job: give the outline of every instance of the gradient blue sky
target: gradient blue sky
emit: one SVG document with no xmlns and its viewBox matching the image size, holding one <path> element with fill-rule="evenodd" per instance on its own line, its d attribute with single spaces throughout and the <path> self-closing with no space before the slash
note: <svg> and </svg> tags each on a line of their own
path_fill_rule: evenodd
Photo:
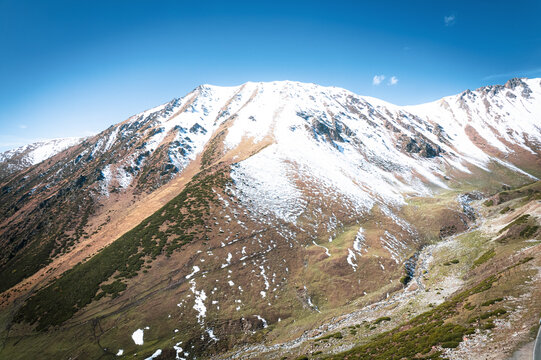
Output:
<svg viewBox="0 0 541 360">
<path fill-rule="evenodd" d="M 373 96 L 398 104 L 420 103 L 489 84 L 502 83 L 514 76 L 541 77 L 541 34 L 540 27 L 541 1 L 417 1 L 413 0 L 391 1 L 205 1 L 51 1 L 0 0 L 0 151 L 38 139 L 85 135 L 98 132 L 138 112 L 184 95 L 200 84 L 237 85 L 247 81 L 293 80 L 344 87 L 359 94 Z M 375 75 L 385 75 L 379 86 L 374 84 Z M 399 82 L 389 84 L 393 75 Z"/>
</svg>

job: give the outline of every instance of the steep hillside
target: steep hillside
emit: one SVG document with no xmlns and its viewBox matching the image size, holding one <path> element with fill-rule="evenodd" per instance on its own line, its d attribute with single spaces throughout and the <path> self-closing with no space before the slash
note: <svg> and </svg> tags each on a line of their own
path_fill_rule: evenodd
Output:
<svg viewBox="0 0 541 360">
<path fill-rule="evenodd" d="M 400 107 L 337 88 L 291 82 L 253 83 L 227 88 L 203 85 L 184 97 L 132 117 L 45 160 L 3 177 L 0 196 L 0 241 L 3 251 L 0 260 L 0 329 L 3 341 L 0 353 L 12 358 L 43 357 L 107 358 L 119 354 L 127 358 L 145 358 L 159 350 L 164 358 L 210 357 L 225 353 L 241 357 L 276 357 L 305 354 L 313 338 L 347 325 L 363 336 L 342 341 L 336 335 L 320 354 L 336 353 L 400 323 L 427 309 L 427 300 L 387 322 L 388 304 L 402 304 L 384 299 L 421 298 L 425 294 L 405 295 L 414 283 L 424 288 L 417 269 L 431 266 L 419 263 L 426 255 L 436 262 L 470 261 L 486 244 L 468 248 L 457 260 L 425 253 L 454 241 L 455 237 L 500 216 L 494 213 L 482 214 L 477 203 L 504 187 L 509 189 L 534 181 L 541 173 L 541 79 L 513 79 L 503 86 L 486 87 L 419 106 Z M 527 219 L 502 231 L 502 238 L 531 240 L 539 237 L 538 185 L 527 191 L 518 189 L 491 199 L 493 205 L 531 196 Z M 434 304 L 457 303 L 455 291 L 467 291 L 487 273 L 471 275 L 472 267 L 464 267 L 455 278 L 435 271 L 437 280 L 450 285 L 433 296 Z M 504 247 L 494 247 L 495 255 L 517 257 L 523 246 Z M 382 319 L 366 334 L 355 326 L 378 314 Z M 460 321 L 456 325 L 461 335 L 471 330 Z M 349 316 L 361 307 L 365 317 Z"/>
</svg>

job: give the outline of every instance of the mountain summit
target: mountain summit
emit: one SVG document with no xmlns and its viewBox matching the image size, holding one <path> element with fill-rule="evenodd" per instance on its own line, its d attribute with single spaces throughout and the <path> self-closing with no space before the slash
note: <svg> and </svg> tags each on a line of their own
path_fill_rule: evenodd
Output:
<svg viewBox="0 0 541 360">
<path fill-rule="evenodd" d="M 541 176 L 541 79 L 512 79 L 504 85 L 488 86 L 417 106 L 398 106 L 342 89 L 289 81 L 244 84 L 236 87 L 200 86 L 187 95 L 141 113 L 86 139 L 33 146 L 0 155 L 0 279 L 3 349 L 12 358 L 35 356 L 85 358 L 150 355 L 175 358 L 226 357 L 276 358 L 291 353 L 331 354 L 357 346 L 360 340 L 342 338 L 344 328 L 352 335 L 363 332 L 363 341 L 411 319 L 437 305 L 444 305 L 494 272 L 473 262 L 490 249 L 497 260 L 517 251 L 515 239 L 534 240 L 539 236 L 538 186 L 519 188 Z M 465 241 L 473 249 L 452 248 L 481 227 L 484 235 Z M 459 341 L 473 330 L 455 319 Z M 481 201 L 491 201 L 490 206 L 504 204 L 498 211 L 483 213 Z M 447 348 L 449 340 L 437 339 L 429 347 Z M 513 205 L 518 217 L 506 218 L 505 206 Z M 42 154 L 47 146 L 47 156 L 25 157 L 25 153 Z M 327 339 L 317 350 L 313 339 Z M 430 273 L 442 283 L 429 283 Z M 519 224 L 513 223 L 522 215 L 529 215 Z M 495 194 L 503 187 L 511 192 Z M 463 257 L 451 259 L 453 251 Z M 500 245 L 489 245 L 498 237 Z M 407 309 L 408 300 L 417 305 Z"/>
</svg>

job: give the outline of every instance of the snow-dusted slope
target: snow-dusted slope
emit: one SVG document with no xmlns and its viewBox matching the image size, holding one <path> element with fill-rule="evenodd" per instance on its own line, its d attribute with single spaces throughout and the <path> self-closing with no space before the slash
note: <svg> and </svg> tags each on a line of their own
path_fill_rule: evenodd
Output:
<svg viewBox="0 0 541 360">
<path fill-rule="evenodd" d="M 238 196 L 265 214 L 272 213 L 283 220 L 292 221 L 305 209 L 301 193 L 304 186 L 311 186 L 327 194 L 343 198 L 350 209 L 360 212 L 368 210 L 375 204 L 398 205 L 403 203 L 405 193 L 427 195 L 433 186 L 446 188 L 445 179 L 450 169 L 469 174 L 472 166 L 485 169 L 492 160 L 519 172 L 523 172 L 503 157 L 479 147 L 479 139 L 473 141 L 468 127 L 475 129 L 483 141 L 501 150 L 504 155 L 515 151 L 518 147 L 538 156 L 538 146 L 541 142 L 541 87 L 538 79 L 528 80 L 513 80 L 505 86 L 489 87 L 446 98 L 438 102 L 412 107 L 400 107 L 375 99 L 356 95 L 344 89 L 292 82 L 252 83 L 229 89 L 236 94 L 222 105 L 230 120 L 224 142 L 224 150 L 231 150 L 241 145 L 242 141 L 257 143 L 268 137 L 272 138 L 272 143 L 254 156 L 239 163 L 232 174 L 239 190 Z M 210 95 L 218 89 L 223 93 L 225 88 L 207 87 Z"/>
<path fill-rule="evenodd" d="M 313 187 L 343 199 L 349 208 L 361 213 L 377 203 L 393 206 L 403 203 L 405 194 L 429 194 L 433 187 L 445 188 L 450 170 L 469 174 L 474 166 L 488 170 L 488 163 L 496 161 L 518 172 L 522 172 L 511 162 L 520 151 L 538 158 L 541 141 L 541 85 L 539 79 L 513 79 L 503 86 L 489 86 L 421 105 L 402 107 L 369 97 L 360 96 L 344 89 L 289 81 L 262 83 L 248 83 L 233 87 L 202 85 L 184 97 L 136 115 L 112 127 L 85 143 L 75 162 L 107 157 L 99 178 L 101 193 L 108 196 L 111 189 L 127 189 L 142 175 L 147 177 L 159 168 L 161 172 L 154 175 L 153 186 L 158 186 L 182 171 L 213 142 L 213 159 L 217 160 L 229 153 L 236 154 L 240 149 L 265 143 L 265 148 L 235 166 L 232 175 L 237 184 L 240 197 L 254 202 L 263 213 L 270 211 L 284 220 L 291 220 L 303 211 L 302 187 Z M 2 154 L 4 160 L 22 153 L 25 166 L 37 163 L 72 144 L 80 143 L 82 139 L 60 139 L 28 146 Z"/>
<path fill-rule="evenodd" d="M 476 134 L 489 146 L 494 148 L 505 157 L 519 148 L 531 153 L 539 155 L 539 146 L 541 142 L 541 79 L 512 79 L 504 85 L 487 86 L 473 91 L 468 90 L 458 95 L 450 96 L 434 102 L 415 106 L 405 107 L 405 111 L 410 111 L 426 121 L 439 124 L 450 137 L 456 150 L 464 156 L 467 160 L 480 166 L 486 164 L 490 157 L 472 139 Z"/>
<path fill-rule="evenodd" d="M 445 188 L 451 172 L 468 174 L 476 167 L 488 170 L 490 162 L 497 162 L 519 173 L 520 157 L 529 156 L 538 159 L 541 140 L 541 79 L 513 79 L 503 86 L 488 86 L 423 105 L 400 107 L 374 98 L 360 96 L 344 89 L 289 81 L 262 83 L 248 83 L 233 87 L 202 85 L 184 97 L 138 114 L 92 138 L 83 139 L 61 139 L 29 145 L 0 155 L 0 161 L 8 162 L 18 158 L 17 164 L 7 164 L 15 170 L 35 164 L 74 144 L 81 144 L 75 158 L 68 160 L 86 167 L 94 161 L 99 168 L 97 179 L 101 194 L 108 196 L 111 190 L 138 186 L 142 183 L 151 188 L 157 188 L 181 172 L 206 149 L 213 155 L 203 158 L 202 168 L 230 154 L 229 162 L 238 162 L 231 173 L 237 184 L 238 195 L 265 213 L 270 212 L 285 220 L 291 220 L 305 210 L 302 190 L 313 188 L 341 199 L 348 208 L 362 213 L 377 203 L 393 206 L 403 203 L 405 194 L 427 195 L 436 187 Z M 54 176 L 63 176 L 61 171 Z"/>
<path fill-rule="evenodd" d="M 51 157 L 65 149 L 81 142 L 84 138 L 71 137 L 73 138 L 63 138 L 46 140 L 22 146 L 13 150 L 9 150 L 1 154 L 0 155 L 0 161 L 5 161 L 21 154 L 24 154 L 24 161 L 27 161 L 28 166 L 37 164 Z"/>
<path fill-rule="evenodd" d="M 15 171 L 23 169 L 30 166 L 35 165 L 47 159 L 68 148 L 81 142 L 85 138 L 70 137 L 72 138 L 64 138 L 45 140 L 22 146 L 18 148 L 0 153 L 0 163 L 6 163 L 10 171 Z"/>
</svg>

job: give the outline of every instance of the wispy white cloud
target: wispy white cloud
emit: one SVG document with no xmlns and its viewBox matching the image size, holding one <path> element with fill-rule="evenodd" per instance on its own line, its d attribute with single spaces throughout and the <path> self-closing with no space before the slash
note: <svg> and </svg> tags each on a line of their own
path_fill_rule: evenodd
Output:
<svg viewBox="0 0 541 360">
<path fill-rule="evenodd" d="M 383 74 L 379 74 L 381 75 L 375 75 L 372 80 L 373 85 L 377 86 L 383 83 L 383 82 L 386 78 L 387 77 Z M 395 75 L 391 76 L 386 84 L 389 86 L 392 86 L 397 84 L 399 80 Z"/>
<path fill-rule="evenodd" d="M 26 129 L 27 127 L 28 126 L 24 124 L 20 124 L 19 127 L 21 129 Z"/>
<path fill-rule="evenodd" d="M 481 79 L 484 80 L 500 79 L 502 78 L 507 79 L 515 77 L 527 76 L 538 75 L 536 74 L 541 74 L 541 66 L 540 68 L 536 68 L 525 70 L 521 70 L 513 72 L 503 73 L 492 74 L 484 77 Z"/>
<path fill-rule="evenodd" d="M 382 83 L 385 78 L 385 75 L 375 75 L 372 81 L 373 85 L 378 85 Z"/>
<path fill-rule="evenodd" d="M 456 18 L 454 14 L 451 15 L 445 16 L 444 17 L 444 22 L 445 26 L 450 26 L 454 25 Z"/>
</svg>

